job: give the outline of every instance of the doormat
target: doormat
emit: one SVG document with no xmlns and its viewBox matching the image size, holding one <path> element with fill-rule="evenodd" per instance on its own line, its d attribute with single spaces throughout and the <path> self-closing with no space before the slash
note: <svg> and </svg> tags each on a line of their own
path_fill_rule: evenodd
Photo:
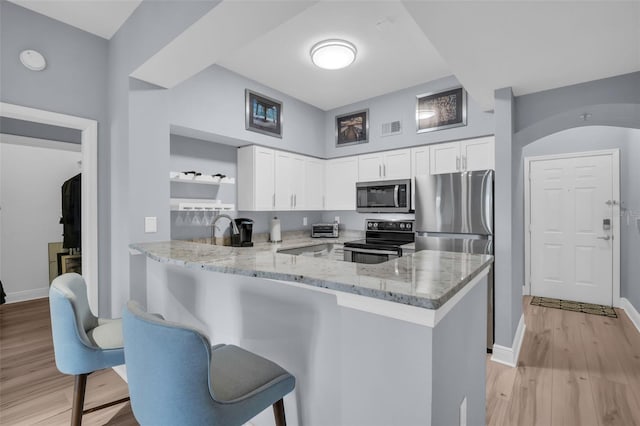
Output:
<svg viewBox="0 0 640 426">
<path fill-rule="evenodd" d="M 531 305 L 565 310 L 609 317 L 613 318 L 617 318 L 617 314 L 611 306 L 577 302 L 552 298 L 540 297 L 532 297 Z"/>
</svg>

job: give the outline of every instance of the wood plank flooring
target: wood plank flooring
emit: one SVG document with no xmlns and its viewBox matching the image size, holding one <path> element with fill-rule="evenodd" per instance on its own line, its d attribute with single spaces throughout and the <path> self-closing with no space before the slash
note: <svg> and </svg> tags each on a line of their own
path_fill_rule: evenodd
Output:
<svg viewBox="0 0 640 426">
<path fill-rule="evenodd" d="M 546 426 L 565 425 L 595 426 L 622 425 L 640 425 L 640 335 L 622 309 L 617 311 L 618 319 L 597 316 L 529 305 L 529 298 L 524 299 L 525 321 L 527 325 L 518 367 L 510 368 L 487 360 L 487 404 L 486 419 L 488 425 L 542 425 Z M 55 366 L 51 336 L 48 299 L 0 306 L 0 425 L 69 425 L 74 378 L 59 373 Z M 89 375 L 86 408 L 127 396 L 127 384 L 111 369 Z M 84 416 L 83 425 L 137 425 L 128 402 Z"/>
<path fill-rule="evenodd" d="M 616 309 L 619 318 L 611 318 L 555 309 L 531 306 L 529 297 L 525 297 L 523 303 L 526 329 L 518 365 L 516 369 L 487 361 L 487 405 L 486 420 L 488 425 L 542 425 L 546 426 L 565 425 L 588 426 L 629 425 L 640 425 L 640 335 L 623 310 Z"/>
<path fill-rule="evenodd" d="M 0 306 L 0 425 L 69 425 L 71 414 L 71 404 L 73 392 L 73 377 L 60 373 L 55 366 L 51 333 L 48 299 L 37 300 Z M 127 396 L 129 391 L 126 384 L 113 370 L 109 369 L 91 374 L 88 379 L 85 403 L 85 408 L 89 408 Z M 87 414 L 83 418 L 83 425 L 112 425 L 116 426 L 137 425 L 128 402 Z"/>
</svg>

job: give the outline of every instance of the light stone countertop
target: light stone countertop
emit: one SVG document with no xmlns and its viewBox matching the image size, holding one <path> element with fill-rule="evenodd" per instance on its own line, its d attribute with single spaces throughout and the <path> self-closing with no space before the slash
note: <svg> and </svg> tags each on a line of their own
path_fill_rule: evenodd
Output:
<svg viewBox="0 0 640 426">
<path fill-rule="evenodd" d="M 293 248 L 325 243 L 341 244 L 353 240 L 353 236 L 341 235 L 339 239 L 299 237 L 279 243 L 255 243 L 254 247 L 230 247 L 182 241 L 171 241 L 151 243 L 134 243 L 129 246 L 156 261 L 188 268 L 292 282 L 348 293 L 365 296 L 428 309 L 437 309 L 451 298 L 493 261 L 493 256 L 425 250 L 375 265 L 346 262 L 328 259 L 277 253 L 279 249 Z"/>
</svg>

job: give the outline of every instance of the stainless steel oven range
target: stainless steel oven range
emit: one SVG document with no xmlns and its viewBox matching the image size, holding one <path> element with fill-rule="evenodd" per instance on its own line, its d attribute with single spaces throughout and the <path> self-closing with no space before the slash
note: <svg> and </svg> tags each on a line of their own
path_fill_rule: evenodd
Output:
<svg viewBox="0 0 640 426">
<path fill-rule="evenodd" d="M 371 264 L 381 263 L 394 258 L 400 257 L 404 254 L 401 246 L 415 242 L 414 225 L 414 220 L 396 220 L 366 219 L 365 224 L 366 230 L 365 235 L 365 239 L 347 242 L 344 243 L 344 260 L 351 262 Z"/>
</svg>

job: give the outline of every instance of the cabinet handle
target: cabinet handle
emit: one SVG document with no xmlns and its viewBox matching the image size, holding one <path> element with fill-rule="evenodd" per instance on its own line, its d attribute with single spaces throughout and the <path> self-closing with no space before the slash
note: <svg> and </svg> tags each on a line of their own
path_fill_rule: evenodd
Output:
<svg viewBox="0 0 640 426">
<path fill-rule="evenodd" d="M 322 205 L 323 209 L 324 209 L 326 205 L 325 202 L 325 197 L 323 194 L 322 199 Z"/>
<path fill-rule="evenodd" d="M 294 209 L 297 205 L 297 194 L 294 194 Z"/>
<path fill-rule="evenodd" d="M 467 159 L 466 155 L 462 157 L 463 170 L 465 170 L 466 172 L 467 166 Z"/>
<path fill-rule="evenodd" d="M 458 155 L 456 158 L 456 170 L 459 171 L 460 171 L 460 158 Z"/>
<path fill-rule="evenodd" d="M 272 200 L 272 207 L 276 208 L 275 207 L 275 193 L 273 193 Z"/>
<path fill-rule="evenodd" d="M 379 177 L 382 177 L 382 165 L 379 164 Z"/>
<path fill-rule="evenodd" d="M 384 164 L 382 165 L 383 171 L 383 177 L 386 177 L 386 165 Z"/>
</svg>

